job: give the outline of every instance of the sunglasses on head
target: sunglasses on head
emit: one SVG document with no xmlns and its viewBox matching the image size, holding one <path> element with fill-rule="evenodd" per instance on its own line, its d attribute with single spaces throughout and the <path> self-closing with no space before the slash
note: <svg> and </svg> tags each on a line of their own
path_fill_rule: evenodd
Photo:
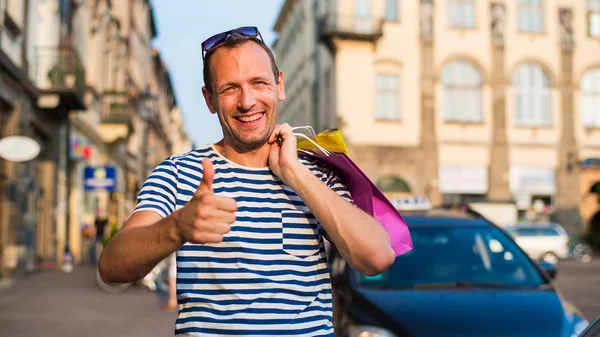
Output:
<svg viewBox="0 0 600 337">
<path fill-rule="evenodd" d="M 245 37 L 252 38 L 257 38 L 264 41 L 257 27 L 246 26 L 237 28 L 224 32 L 214 35 L 207 39 L 201 44 L 202 48 L 202 56 L 204 60 L 206 54 L 222 45 L 227 39 L 230 35 L 237 34 Z"/>
</svg>

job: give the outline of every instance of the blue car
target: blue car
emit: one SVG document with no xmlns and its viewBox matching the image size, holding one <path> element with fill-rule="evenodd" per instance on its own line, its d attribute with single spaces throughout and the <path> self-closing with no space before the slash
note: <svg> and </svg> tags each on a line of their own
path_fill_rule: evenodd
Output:
<svg viewBox="0 0 600 337">
<path fill-rule="evenodd" d="M 395 263 L 384 273 L 374 276 L 366 276 L 345 266 L 345 262 L 336 253 L 331 260 L 334 291 L 334 322 L 338 337 L 450 337 L 454 336 L 509 337 L 577 337 L 589 324 L 580 312 L 564 300 L 552 281 L 557 272 L 556 265 L 535 263 L 522 251 L 506 232 L 481 216 L 467 212 L 457 212 L 442 209 L 402 213 L 409 226 L 414 246 L 413 250 L 396 258 Z"/>
</svg>

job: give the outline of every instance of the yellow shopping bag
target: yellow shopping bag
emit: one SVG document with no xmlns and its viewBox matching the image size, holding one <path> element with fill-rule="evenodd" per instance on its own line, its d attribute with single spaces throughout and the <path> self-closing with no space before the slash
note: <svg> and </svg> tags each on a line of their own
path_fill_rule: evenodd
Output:
<svg viewBox="0 0 600 337">
<path fill-rule="evenodd" d="M 331 151 L 341 153 L 348 155 L 348 151 L 344 140 L 340 130 L 338 129 L 327 129 L 315 135 L 313 128 L 309 126 L 307 127 L 297 127 L 293 128 L 294 130 L 301 129 L 305 129 L 309 131 L 309 137 L 316 143 L 325 149 Z M 309 139 L 299 138 L 297 142 L 297 149 L 311 149 L 316 150 L 316 147 Z"/>
</svg>

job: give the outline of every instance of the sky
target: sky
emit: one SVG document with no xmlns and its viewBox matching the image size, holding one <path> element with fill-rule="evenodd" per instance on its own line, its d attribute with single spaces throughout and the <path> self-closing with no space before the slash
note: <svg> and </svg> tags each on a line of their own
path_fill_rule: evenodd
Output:
<svg viewBox="0 0 600 337">
<path fill-rule="evenodd" d="M 222 132 L 217 116 L 210 113 L 203 98 L 201 89 L 203 85 L 201 43 L 207 38 L 215 34 L 234 28 L 242 26 L 257 26 L 267 44 L 271 46 L 277 35 L 272 30 L 284 0 L 227 0 L 221 1 L 199 0 L 152 0 L 158 35 L 154 40 L 154 46 L 160 53 L 170 72 L 178 104 L 183 113 L 186 129 L 196 146 L 218 142 L 222 137 Z"/>
</svg>

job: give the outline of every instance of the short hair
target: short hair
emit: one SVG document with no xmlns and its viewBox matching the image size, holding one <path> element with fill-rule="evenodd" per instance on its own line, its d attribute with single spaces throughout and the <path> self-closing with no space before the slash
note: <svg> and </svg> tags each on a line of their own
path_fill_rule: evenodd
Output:
<svg viewBox="0 0 600 337">
<path fill-rule="evenodd" d="M 203 74 L 204 84 L 208 91 L 208 92 L 212 94 L 212 88 L 213 80 L 210 66 L 210 60 L 213 54 L 217 49 L 222 48 L 232 49 L 250 41 L 257 43 L 262 49 L 266 51 L 270 59 L 274 77 L 277 83 L 279 80 L 279 70 L 276 63 L 275 58 L 271 50 L 262 40 L 237 34 L 230 34 L 222 45 L 206 53 L 203 62 Z"/>
</svg>

